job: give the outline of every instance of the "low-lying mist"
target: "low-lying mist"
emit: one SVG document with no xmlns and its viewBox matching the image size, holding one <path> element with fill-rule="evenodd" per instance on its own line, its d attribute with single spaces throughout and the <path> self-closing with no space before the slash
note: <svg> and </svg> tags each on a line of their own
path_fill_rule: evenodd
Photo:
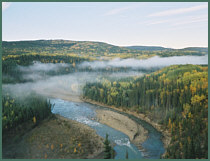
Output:
<svg viewBox="0 0 210 161">
<path fill-rule="evenodd" d="M 44 79 L 37 80 L 33 82 L 22 83 L 14 84 L 4 84 L 3 87 L 5 91 L 9 92 L 9 90 L 12 95 L 22 95 L 28 96 L 31 92 L 35 92 L 44 96 L 49 97 L 56 97 L 64 99 L 68 99 L 76 101 L 79 101 L 78 97 L 80 96 L 82 91 L 82 87 L 87 83 L 85 82 L 94 82 L 99 81 L 102 77 L 118 79 L 118 78 L 122 78 L 132 76 L 142 76 L 143 74 L 144 73 L 129 71 L 131 72 L 124 73 L 120 72 L 111 74 L 99 72 L 76 72 L 64 75 L 54 76 L 49 77 Z"/>
<path fill-rule="evenodd" d="M 33 65 L 27 66 L 18 66 L 19 70 L 20 70 L 24 72 L 44 72 L 53 71 L 57 71 L 63 68 L 71 66 L 69 64 L 63 63 L 56 63 L 58 64 L 50 63 L 43 63 L 35 61 L 34 60 Z"/>
<path fill-rule="evenodd" d="M 144 71 L 140 69 L 149 69 L 154 68 L 159 69 L 166 66 L 178 64 L 208 64 L 208 55 L 204 56 L 186 56 L 166 57 L 162 58 L 157 56 L 147 59 L 143 60 L 133 59 L 115 59 L 108 61 L 102 61 L 84 62 L 80 64 L 77 64 L 75 68 L 77 68 L 76 72 L 70 72 L 66 74 L 60 75 L 48 75 L 49 72 L 53 72 L 62 70 L 66 70 L 66 68 L 73 68 L 70 64 L 66 64 L 62 63 L 55 64 L 51 63 L 45 64 L 39 62 L 35 62 L 33 65 L 27 66 L 18 66 L 18 69 L 24 73 L 23 76 L 27 79 L 32 79 L 33 82 L 22 83 L 10 84 L 3 84 L 3 92 L 9 92 L 13 95 L 17 95 L 24 96 L 28 95 L 33 92 L 40 94 L 47 97 L 51 97 L 58 98 L 75 101 L 80 101 L 79 97 L 82 92 L 82 87 L 88 82 L 94 82 L 99 80 L 103 77 L 115 79 L 127 77 L 132 76 L 144 76 Z M 97 69 L 106 69 L 107 67 L 112 68 L 126 67 L 131 69 L 126 71 L 122 71 L 114 72 L 114 70 L 110 72 L 108 71 L 105 72 L 97 71 Z M 83 70 L 90 68 L 95 69 L 90 72 Z"/>
<path fill-rule="evenodd" d="M 161 68 L 166 66 L 182 64 L 192 64 L 196 65 L 197 64 L 208 64 L 208 55 L 204 55 L 206 56 L 182 56 L 164 57 L 154 56 L 154 57 L 147 59 L 140 59 L 142 60 L 130 58 L 128 59 L 122 59 L 118 58 L 108 61 L 101 61 L 87 62 L 83 62 L 80 66 L 80 68 L 85 68 L 90 67 L 94 69 L 98 69 L 110 67 L 126 67 L 136 69 L 140 69 L 157 68 Z"/>
<path fill-rule="evenodd" d="M 33 65 L 27 66 L 18 66 L 17 69 L 21 72 L 23 73 L 23 78 L 26 80 L 32 80 L 34 81 L 49 78 L 47 77 L 51 76 L 56 73 L 64 71 L 68 68 L 72 67 L 72 65 L 64 63 L 56 63 L 58 64 L 50 63 L 43 63 L 35 61 L 34 60 Z"/>
</svg>

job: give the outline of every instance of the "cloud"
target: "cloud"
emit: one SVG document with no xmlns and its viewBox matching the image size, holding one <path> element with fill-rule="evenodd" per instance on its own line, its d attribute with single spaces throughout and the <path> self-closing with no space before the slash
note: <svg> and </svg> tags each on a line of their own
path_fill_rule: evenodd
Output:
<svg viewBox="0 0 210 161">
<path fill-rule="evenodd" d="M 203 4 L 205 5 L 199 5 L 191 7 L 176 9 L 168 10 L 160 12 L 154 13 L 147 16 L 149 17 L 156 17 L 169 16 L 174 15 L 187 13 L 196 11 L 208 8 L 208 4 Z"/>
<path fill-rule="evenodd" d="M 124 7 L 111 10 L 104 14 L 104 16 L 109 16 L 118 14 L 123 12 L 132 8 L 133 7 L 127 6 L 129 7 Z"/>
<path fill-rule="evenodd" d="M 11 4 L 10 2 L 2 2 L 2 11 L 6 10 Z"/>
<path fill-rule="evenodd" d="M 125 12 L 125 11 L 134 9 L 143 7 L 148 5 L 151 3 L 144 2 L 140 2 L 142 3 L 136 2 L 138 3 L 132 3 L 131 6 L 129 2 L 129 6 L 121 7 L 122 8 L 117 8 L 110 10 L 104 14 L 102 15 L 105 16 L 110 16 L 119 14 Z"/>
<path fill-rule="evenodd" d="M 173 19 L 173 18 L 161 20 L 151 21 L 146 22 L 145 24 L 148 25 L 153 25 L 166 24 L 166 23 L 172 26 L 178 26 L 190 24 L 192 23 L 205 22 L 205 21 L 208 22 L 208 16 L 207 14 L 205 15 L 191 16 L 187 16 L 179 18 Z"/>
<path fill-rule="evenodd" d="M 128 10 L 129 10 L 141 7 L 145 5 L 147 5 L 147 3 L 141 3 L 141 5 L 134 5 L 134 4 L 129 6 L 118 8 L 117 8 L 110 10 L 104 14 L 102 15 L 105 16 L 110 16 L 119 14 L 124 12 Z"/>
<path fill-rule="evenodd" d="M 63 7 L 72 8 L 85 8 L 94 7 L 98 7 L 95 5 L 67 5 Z"/>
<path fill-rule="evenodd" d="M 204 21 L 208 22 L 208 15 L 203 15 L 205 16 L 198 16 L 192 17 L 189 19 L 177 22 L 172 25 L 174 26 L 184 25 L 188 24 L 200 22 L 206 22 Z"/>
<path fill-rule="evenodd" d="M 161 20 L 149 22 L 146 24 L 151 25 L 156 25 L 164 23 L 167 23 L 173 21 L 170 19 L 168 20 Z"/>
</svg>

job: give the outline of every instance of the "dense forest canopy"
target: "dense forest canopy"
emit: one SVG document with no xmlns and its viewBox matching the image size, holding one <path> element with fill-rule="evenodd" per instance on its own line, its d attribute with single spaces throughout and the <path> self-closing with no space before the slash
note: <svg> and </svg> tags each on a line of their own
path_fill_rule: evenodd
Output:
<svg viewBox="0 0 210 161">
<path fill-rule="evenodd" d="M 137 78 L 133 77 L 115 81 L 111 81 L 107 79 L 104 79 L 98 82 L 92 83 L 87 83 L 83 90 L 84 97 L 96 101 L 109 105 L 113 105 L 120 108 L 125 108 L 136 111 L 138 113 L 144 113 L 150 116 L 154 121 L 163 125 L 171 132 L 172 136 L 171 142 L 166 154 L 166 158 L 207 158 L 208 154 L 208 86 L 208 66 L 188 65 L 176 65 L 174 66 L 167 67 L 150 74 L 147 74 L 143 77 Z"/>
</svg>

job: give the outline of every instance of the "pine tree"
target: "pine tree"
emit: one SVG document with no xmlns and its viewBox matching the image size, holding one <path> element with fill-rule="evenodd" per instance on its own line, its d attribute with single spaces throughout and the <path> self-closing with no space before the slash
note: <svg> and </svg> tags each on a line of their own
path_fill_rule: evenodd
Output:
<svg viewBox="0 0 210 161">
<path fill-rule="evenodd" d="M 108 139 L 108 134 L 106 134 L 106 138 L 104 142 L 105 148 L 104 154 L 105 153 L 104 159 L 111 159 L 111 158 L 112 154 L 111 156 L 112 152 L 111 154 L 112 148 L 110 145 L 110 141 Z"/>
</svg>

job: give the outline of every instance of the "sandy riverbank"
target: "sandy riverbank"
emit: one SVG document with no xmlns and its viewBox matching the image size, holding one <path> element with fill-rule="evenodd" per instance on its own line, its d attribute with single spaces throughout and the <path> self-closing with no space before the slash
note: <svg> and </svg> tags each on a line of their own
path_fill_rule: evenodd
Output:
<svg viewBox="0 0 210 161">
<path fill-rule="evenodd" d="M 52 115 L 52 117 L 43 120 L 40 124 L 33 128 L 33 123 L 27 123 L 23 125 L 18 130 L 14 131 L 15 130 L 3 134 L 3 158 L 15 158 L 24 159 L 22 158 L 35 159 L 62 159 L 60 158 L 69 159 L 86 159 L 84 158 L 95 159 L 93 158 L 103 159 L 104 155 L 103 153 L 104 149 L 104 145 L 103 143 L 104 139 L 96 134 L 95 130 L 94 130 L 88 126 L 83 124 L 76 121 L 70 120 L 65 118 L 58 115 Z"/>
<path fill-rule="evenodd" d="M 170 144 L 171 136 L 169 132 L 162 126 L 151 120 L 150 118 L 143 114 L 139 113 L 138 113 L 135 111 L 126 110 L 125 108 L 117 108 L 113 106 L 109 106 L 95 101 L 93 101 L 89 99 L 84 99 L 80 98 L 85 102 L 87 102 L 93 104 L 102 106 L 114 109 L 118 111 L 127 113 L 132 115 L 136 117 L 149 123 L 150 124 L 160 132 L 161 132 L 162 136 L 163 136 L 162 139 L 164 146 L 164 147 L 166 150 L 169 144 Z M 161 155 L 163 156 L 166 154 Z"/>
<path fill-rule="evenodd" d="M 130 139 L 130 141 L 137 145 L 141 145 L 139 144 L 142 143 L 147 139 L 148 133 L 143 127 L 132 120 L 126 116 L 123 115 L 116 112 L 111 111 L 107 110 L 97 109 L 99 110 L 96 110 L 98 121 L 103 124 L 105 124 L 113 128 L 126 134 Z"/>
</svg>

